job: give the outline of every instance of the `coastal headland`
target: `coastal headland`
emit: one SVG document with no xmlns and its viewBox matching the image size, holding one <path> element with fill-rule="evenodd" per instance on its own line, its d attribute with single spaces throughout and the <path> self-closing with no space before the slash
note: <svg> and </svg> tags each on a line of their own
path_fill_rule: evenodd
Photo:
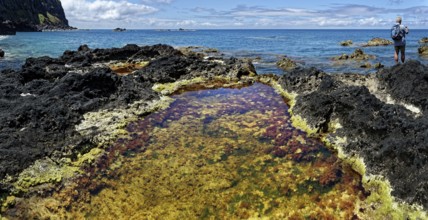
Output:
<svg viewBox="0 0 428 220">
<path fill-rule="evenodd" d="M 321 141 L 346 162 L 361 176 L 367 204 L 357 211 L 363 216 L 369 216 L 372 212 L 393 218 L 398 216 L 414 219 L 427 216 L 423 210 L 428 209 L 428 152 L 426 147 L 428 120 L 428 93 L 428 67 L 414 61 L 388 68 L 384 68 L 373 74 L 328 74 L 318 69 L 297 67 L 283 75 L 258 75 L 250 59 L 211 57 L 187 48 L 177 49 L 167 45 L 140 46 L 127 44 L 124 48 L 94 49 L 82 44 L 76 51 L 67 51 L 59 58 L 41 57 L 28 59 L 20 70 L 1 70 L 0 75 L 0 140 L 0 187 L 1 215 L 11 219 L 29 217 L 30 213 L 25 209 L 34 197 L 45 198 L 72 185 L 74 180 L 95 169 L 104 170 L 99 162 L 112 160 L 115 155 L 108 154 L 107 148 L 127 133 L 126 127 L 129 123 L 171 105 L 170 95 L 179 92 L 226 87 L 237 88 L 257 82 L 272 86 L 287 102 L 294 127 L 305 131 L 307 135 Z M 271 153 L 276 157 L 284 157 L 287 151 L 280 147 Z M 63 198 L 77 199 L 78 195 L 65 194 Z M 397 202 L 402 209 L 393 211 L 396 207 L 392 202 Z M 381 198 L 393 195 L 394 199 Z"/>
</svg>

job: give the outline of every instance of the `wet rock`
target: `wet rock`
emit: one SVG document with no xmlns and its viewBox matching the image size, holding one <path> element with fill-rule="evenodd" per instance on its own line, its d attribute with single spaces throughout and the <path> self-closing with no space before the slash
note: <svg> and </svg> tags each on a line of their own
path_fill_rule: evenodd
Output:
<svg viewBox="0 0 428 220">
<path fill-rule="evenodd" d="M 343 54 L 339 56 L 333 58 L 333 60 L 337 61 L 350 60 L 355 60 L 359 61 L 360 60 L 366 60 L 373 59 L 377 58 L 373 55 L 365 54 L 363 50 L 359 48 L 357 48 L 353 53 L 349 55 L 345 54 Z"/>
<path fill-rule="evenodd" d="M 379 46 L 383 46 L 392 45 L 393 43 L 393 42 L 389 40 L 381 38 L 375 38 L 371 39 L 371 40 L 367 42 L 368 43 L 362 46 L 364 47 Z"/>
<path fill-rule="evenodd" d="M 347 142 L 341 145 L 345 152 L 352 155 L 357 154 L 363 157 L 369 173 L 385 175 L 393 187 L 393 195 L 412 204 L 416 203 L 428 208 L 427 186 L 428 166 L 428 153 L 426 143 L 428 136 L 428 116 L 425 112 L 427 108 L 428 68 L 416 61 L 410 61 L 404 64 L 384 69 L 375 75 L 329 75 L 313 69 L 307 69 L 295 71 L 281 77 L 280 82 L 284 89 L 298 94 L 293 112 L 305 118 L 311 127 L 316 128 L 320 134 L 330 130 L 333 122 L 342 125 L 335 132 L 328 135 L 329 140 L 346 137 Z M 366 87 L 364 81 L 373 80 L 377 90 L 385 90 L 398 103 L 402 102 L 412 104 L 423 109 L 423 113 L 417 117 L 402 104 L 388 104 L 378 98 Z"/>
<path fill-rule="evenodd" d="M 348 40 L 340 42 L 340 45 L 343 46 L 350 46 L 354 43 L 353 42 L 352 40 Z"/>
<path fill-rule="evenodd" d="M 367 68 L 368 69 L 372 67 L 372 64 L 370 62 L 366 62 L 359 67 L 363 68 Z"/>
<path fill-rule="evenodd" d="M 0 50 L 0 58 L 3 58 L 5 54 L 5 53 L 1 48 Z"/>
<path fill-rule="evenodd" d="M 277 61 L 276 65 L 280 68 L 286 71 L 287 71 L 297 68 L 297 63 L 291 59 L 285 56 L 286 57 L 282 57 L 279 61 Z"/>
<path fill-rule="evenodd" d="M 423 56 L 428 56 L 428 46 L 420 46 L 418 49 L 418 53 Z"/>
<path fill-rule="evenodd" d="M 384 65 L 379 62 L 375 64 L 374 67 L 376 69 L 380 69 L 384 67 Z"/>
<path fill-rule="evenodd" d="M 420 44 L 428 44 L 428 37 L 425 37 L 421 39 L 419 41 Z"/>
</svg>

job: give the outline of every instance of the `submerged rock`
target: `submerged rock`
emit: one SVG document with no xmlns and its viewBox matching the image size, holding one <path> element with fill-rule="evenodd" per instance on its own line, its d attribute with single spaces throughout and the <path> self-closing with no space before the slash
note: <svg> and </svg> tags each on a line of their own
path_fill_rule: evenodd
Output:
<svg viewBox="0 0 428 220">
<path fill-rule="evenodd" d="M 421 39 L 419 41 L 420 44 L 428 44 L 428 37 L 425 37 Z"/>
<path fill-rule="evenodd" d="M 352 40 L 348 40 L 340 42 L 340 45 L 343 46 L 350 46 L 354 43 L 353 42 Z"/>
<path fill-rule="evenodd" d="M 333 60 L 339 61 L 348 60 L 357 60 L 359 61 L 364 60 L 375 59 L 376 57 L 377 56 L 366 54 L 365 54 L 363 50 L 359 48 L 357 48 L 353 53 L 349 55 L 347 54 L 343 54 L 339 56 L 333 58 Z"/>
<path fill-rule="evenodd" d="M 393 188 L 392 194 L 397 197 L 411 204 L 419 204 L 428 209 L 428 182 L 426 178 L 428 174 L 428 154 L 426 142 L 428 138 L 428 114 L 426 114 L 428 103 L 426 98 L 428 94 L 428 68 L 416 61 L 409 61 L 404 64 L 384 69 L 376 74 L 364 75 L 329 75 L 314 69 L 309 69 L 294 71 L 279 78 L 283 88 L 291 92 L 298 94 L 293 112 L 304 118 L 310 126 L 320 133 L 329 132 L 327 138 L 330 142 L 340 145 L 348 155 L 359 155 L 363 157 L 369 174 L 384 175 L 390 182 Z"/>
<path fill-rule="evenodd" d="M 391 45 L 394 43 L 391 41 L 386 39 L 380 38 L 375 38 L 371 39 L 371 40 L 366 43 L 368 44 L 363 45 L 363 47 L 378 46 L 386 46 Z"/>
<path fill-rule="evenodd" d="M 420 46 L 418 49 L 418 53 L 423 56 L 427 56 L 428 54 L 428 46 Z"/>
</svg>

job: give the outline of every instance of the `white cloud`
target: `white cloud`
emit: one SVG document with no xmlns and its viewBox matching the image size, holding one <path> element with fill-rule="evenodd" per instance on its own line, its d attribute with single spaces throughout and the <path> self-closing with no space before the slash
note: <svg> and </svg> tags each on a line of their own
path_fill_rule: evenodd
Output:
<svg viewBox="0 0 428 220">
<path fill-rule="evenodd" d="M 169 4 L 173 2 L 175 0 L 142 0 L 142 2 L 149 3 L 160 3 Z"/>
<path fill-rule="evenodd" d="M 122 20 L 127 21 L 132 20 L 141 16 L 153 13 L 159 10 L 158 9 L 142 4 L 137 4 L 133 3 L 123 0 L 119 1 L 105 0 L 97 0 L 93 1 L 85 0 L 61 0 L 62 4 L 67 17 L 71 21 L 80 21 L 95 22 L 105 20 Z"/>
</svg>

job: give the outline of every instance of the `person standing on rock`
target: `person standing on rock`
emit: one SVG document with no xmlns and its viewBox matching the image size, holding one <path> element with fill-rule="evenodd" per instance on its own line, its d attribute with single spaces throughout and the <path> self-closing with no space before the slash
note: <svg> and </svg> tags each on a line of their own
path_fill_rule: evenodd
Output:
<svg viewBox="0 0 428 220">
<path fill-rule="evenodd" d="M 394 46 L 395 50 L 394 59 L 397 64 L 399 61 L 399 53 L 401 53 L 401 60 L 403 64 L 405 61 L 405 56 L 406 38 L 406 34 L 408 34 L 409 30 L 407 26 L 402 25 L 402 19 L 399 15 L 396 19 L 396 24 L 392 27 L 391 32 L 391 36 L 394 41 Z"/>
</svg>

